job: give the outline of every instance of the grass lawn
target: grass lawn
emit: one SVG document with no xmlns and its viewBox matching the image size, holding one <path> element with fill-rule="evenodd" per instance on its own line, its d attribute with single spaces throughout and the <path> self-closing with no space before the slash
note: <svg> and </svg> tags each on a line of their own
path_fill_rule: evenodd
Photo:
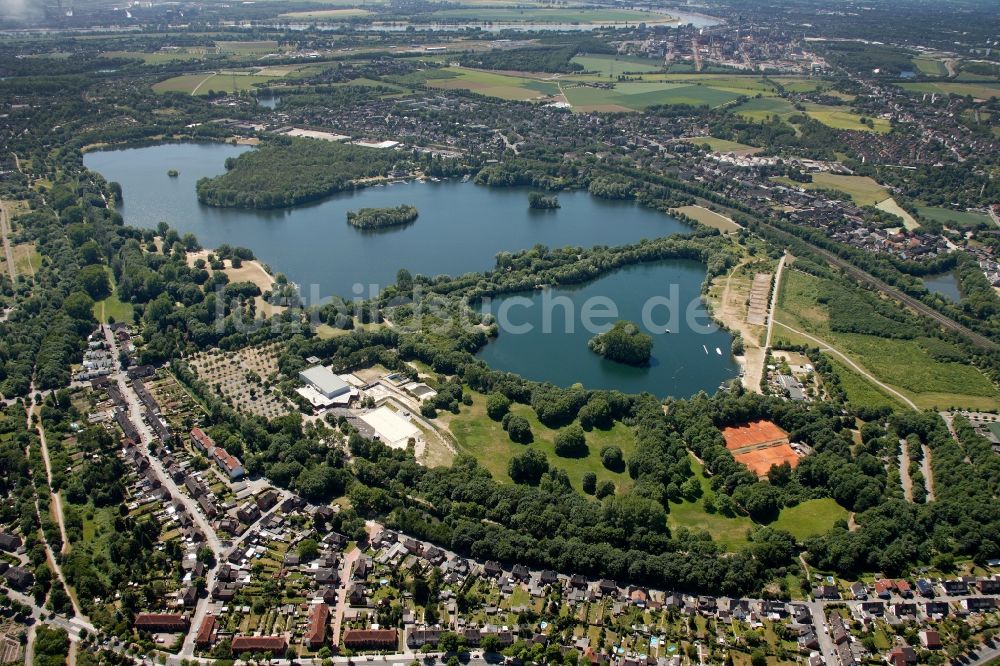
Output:
<svg viewBox="0 0 1000 666">
<path fill-rule="evenodd" d="M 619 491 L 631 485 L 631 480 L 625 472 L 615 472 L 605 469 L 600 460 L 600 450 L 604 445 L 619 445 L 627 459 L 634 449 L 634 439 L 631 430 L 617 421 L 612 428 L 605 431 L 595 429 L 585 434 L 589 452 L 585 458 L 565 458 L 557 456 L 554 449 L 554 438 L 557 431 L 541 424 L 530 406 L 516 404 L 512 406 L 511 412 L 528 418 L 535 440 L 527 445 L 512 442 L 500 423 L 492 420 L 487 416 L 485 407 L 486 396 L 467 388 L 473 399 L 473 405 L 469 407 L 462 406 L 460 415 L 441 413 L 439 419 L 454 435 L 461 451 L 471 454 L 499 481 L 508 482 L 507 466 L 512 457 L 530 447 L 545 453 L 551 466 L 565 469 L 574 488 L 580 491 L 583 474 L 591 470 L 597 475 L 598 481 L 611 480 Z"/>
<path fill-rule="evenodd" d="M 847 395 L 848 402 L 856 406 L 863 406 L 880 407 L 887 406 L 895 410 L 903 410 L 907 408 L 896 397 L 886 393 L 879 387 L 871 383 L 848 366 L 840 361 L 835 357 L 831 357 L 831 362 L 836 373 L 840 380 L 841 386 Z M 792 335 L 787 331 L 781 331 L 785 335 Z"/>
<path fill-rule="evenodd" d="M 206 48 L 180 48 L 175 50 L 150 52 L 136 51 L 112 51 L 102 52 L 101 56 L 109 58 L 122 58 L 142 60 L 145 65 L 156 65 L 174 62 L 195 60 L 204 58 L 206 54 Z"/>
<path fill-rule="evenodd" d="M 917 211 L 919 216 L 928 220 L 935 221 L 953 227 L 972 227 L 980 224 L 984 224 L 988 225 L 992 223 L 990 217 L 985 214 L 965 211 L 959 211 L 946 208 L 927 206 L 917 206 Z"/>
<path fill-rule="evenodd" d="M 832 288 L 837 290 L 841 285 L 790 270 L 782 280 L 775 319 L 822 339 L 853 359 L 874 376 L 908 396 L 921 408 L 941 409 L 951 407 L 989 410 L 1000 407 L 1000 393 L 984 374 L 969 363 L 937 361 L 918 339 L 887 339 L 873 336 L 831 330 L 828 309 L 819 299 Z M 811 345 L 816 344 L 803 339 L 781 326 L 775 326 L 776 346 L 806 342 Z"/>
<path fill-rule="evenodd" d="M 223 72 L 208 72 L 180 75 L 153 84 L 152 89 L 157 93 L 174 92 L 179 92 L 191 94 L 206 95 L 211 91 L 231 93 L 255 89 L 260 84 L 272 83 L 283 76 L 260 75 L 236 71 L 227 71 Z"/>
<path fill-rule="evenodd" d="M 713 539 L 726 549 L 735 550 L 747 543 L 746 536 L 748 532 L 754 525 L 750 518 L 745 516 L 728 517 L 720 514 L 707 512 L 704 504 L 707 497 L 715 497 L 707 478 L 703 473 L 703 466 L 692 457 L 691 464 L 702 489 L 702 495 L 695 501 L 669 502 L 668 524 L 672 530 L 683 526 L 691 530 L 705 530 L 710 533 Z"/>
<path fill-rule="evenodd" d="M 839 505 L 831 498 L 809 500 L 794 507 L 783 508 L 778 518 L 769 526 L 787 531 L 800 540 L 828 531 L 838 519 L 848 519 L 848 511 Z"/>
<path fill-rule="evenodd" d="M 34 243 L 22 243 L 12 246 L 12 253 L 14 261 L 14 268 L 18 275 L 27 275 L 34 276 L 41 263 L 41 255 L 37 250 Z"/>
<path fill-rule="evenodd" d="M 681 213 L 703 225 L 720 230 L 725 233 L 738 231 L 741 227 L 731 219 L 701 206 L 693 205 L 673 209 L 677 212 Z"/>
<path fill-rule="evenodd" d="M 708 145 L 711 151 L 723 153 L 752 154 L 758 152 L 763 149 L 733 141 L 711 137 L 693 137 L 685 140 L 691 143 L 699 146 Z"/>
<path fill-rule="evenodd" d="M 111 295 L 101 301 L 96 302 L 93 307 L 93 312 L 96 319 L 102 323 L 109 323 L 112 318 L 116 322 L 124 322 L 131 323 L 133 320 L 133 309 L 130 303 L 120 301 L 116 292 L 116 287 L 113 274 L 110 267 L 105 267 L 112 285 L 112 290 Z"/>
</svg>

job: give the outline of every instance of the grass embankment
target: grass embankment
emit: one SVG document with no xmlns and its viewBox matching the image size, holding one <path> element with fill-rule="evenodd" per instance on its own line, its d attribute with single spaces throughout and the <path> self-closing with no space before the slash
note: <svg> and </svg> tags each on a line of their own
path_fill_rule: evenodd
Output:
<svg viewBox="0 0 1000 666">
<path fill-rule="evenodd" d="M 987 377 L 967 362 L 938 361 L 932 354 L 934 339 L 890 339 L 869 335 L 831 330 L 830 310 L 824 301 L 830 289 L 841 289 L 842 285 L 795 271 L 789 271 L 782 280 L 775 319 L 821 339 L 849 357 L 878 379 L 903 393 L 921 408 L 940 408 L 957 407 L 988 410 L 1000 407 L 1000 394 Z M 853 373 L 845 373 L 845 388 L 851 401 L 860 404 L 875 397 L 874 387 L 863 391 L 859 383 L 870 384 L 863 378 Z M 785 344 L 816 344 L 776 324 L 774 331 L 776 347 Z M 844 365 L 837 364 L 838 370 L 844 370 Z"/>
</svg>

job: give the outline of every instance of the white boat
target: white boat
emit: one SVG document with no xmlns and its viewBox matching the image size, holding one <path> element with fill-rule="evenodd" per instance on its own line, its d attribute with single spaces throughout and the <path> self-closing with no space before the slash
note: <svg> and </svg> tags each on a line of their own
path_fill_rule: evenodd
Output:
<svg viewBox="0 0 1000 666">
<path fill-rule="evenodd" d="M 717 346 L 715 350 L 717 354 L 721 356 L 722 354 L 721 349 L 718 347 Z"/>
<path fill-rule="evenodd" d="M 703 343 L 703 349 L 707 355 L 709 353 L 706 346 Z"/>
</svg>

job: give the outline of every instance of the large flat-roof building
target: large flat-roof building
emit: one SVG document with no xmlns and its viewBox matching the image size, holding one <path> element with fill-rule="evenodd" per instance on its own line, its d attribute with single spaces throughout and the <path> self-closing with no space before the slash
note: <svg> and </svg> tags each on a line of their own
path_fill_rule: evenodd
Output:
<svg viewBox="0 0 1000 666">
<path fill-rule="evenodd" d="M 299 377 L 302 382 L 308 385 L 327 398 L 334 398 L 349 392 L 350 386 L 342 379 L 327 367 L 318 365 L 299 372 Z"/>
<path fill-rule="evenodd" d="M 316 365 L 300 372 L 298 377 L 304 386 L 297 389 L 298 393 L 312 405 L 314 409 L 319 410 L 335 406 L 342 407 L 348 406 L 352 400 L 361 393 L 326 366 Z"/>
<path fill-rule="evenodd" d="M 383 443 L 392 448 L 405 449 L 410 439 L 416 440 L 420 438 L 420 430 L 409 421 L 387 407 L 383 406 L 359 417 L 365 423 L 375 432 Z"/>
</svg>

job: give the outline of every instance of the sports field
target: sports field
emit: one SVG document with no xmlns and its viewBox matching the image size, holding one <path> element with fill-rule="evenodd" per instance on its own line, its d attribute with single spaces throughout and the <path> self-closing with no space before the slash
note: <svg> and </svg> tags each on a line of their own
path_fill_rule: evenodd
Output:
<svg viewBox="0 0 1000 666">
<path fill-rule="evenodd" d="M 429 87 L 445 89 L 465 89 L 482 94 L 509 100 L 531 100 L 558 95 L 559 87 L 557 83 L 533 78 L 502 74 L 461 67 L 453 67 L 444 71 L 454 75 L 447 78 L 434 78 L 427 81 Z"/>
</svg>

